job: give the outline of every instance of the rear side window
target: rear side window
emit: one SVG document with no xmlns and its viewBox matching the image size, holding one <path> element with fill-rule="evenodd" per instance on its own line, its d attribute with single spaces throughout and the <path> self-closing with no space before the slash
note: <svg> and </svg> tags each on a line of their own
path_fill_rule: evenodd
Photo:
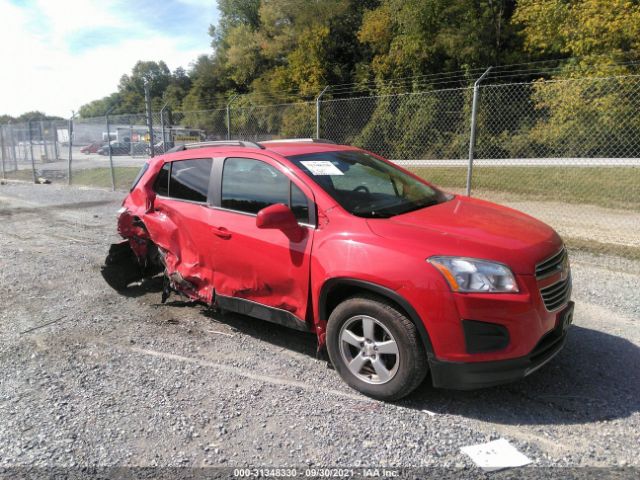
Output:
<svg viewBox="0 0 640 480">
<path fill-rule="evenodd" d="M 185 160 L 172 162 L 169 184 L 169 197 L 182 200 L 186 200 L 200 202 L 206 202 L 212 163 L 212 159 L 196 159 L 194 160 Z"/>
<path fill-rule="evenodd" d="M 169 195 L 168 191 L 169 183 L 170 168 L 171 164 L 167 162 L 163 167 L 158 174 L 154 183 L 153 189 L 158 195 L 165 196 Z"/>
</svg>

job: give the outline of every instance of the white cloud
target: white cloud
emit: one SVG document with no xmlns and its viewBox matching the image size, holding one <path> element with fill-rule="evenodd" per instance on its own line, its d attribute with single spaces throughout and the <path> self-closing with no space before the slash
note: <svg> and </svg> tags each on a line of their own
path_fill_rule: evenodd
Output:
<svg viewBox="0 0 640 480">
<path fill-rule="evenodd" d="M 0 75 L 0 113 L 16 115 L 32 110 L 39 110 L 51 114 L 67 117 L 81 105 L 115 91 L 121 75 L 129 72 L 137 60 L 164 60 L 172 70 L 181 65 L 185 68 L 201 54 L 209 52 L 208 40 L 204 31 L 202 45 L 194 46 L 193 38 L 169 36 L 145 27 L 129 12 L 118 13 L 119 3 L 95 0 L 82 0 L 54 1 L 38 0 L 30 7 L 19 7 L 4 0 L 0 0 L 0 16 L 3 20 L 0 30 L 0 55 L 3 65 Z M 69 39 L 74 35 L 117 27 L 113 41 L 82 49 L 70 49 Z M 185 3 L 205 4 L 204 0 L 180 0 Z M 135 33 L 130 38 L 122 37 L 123 30 Z M 180 45 L 192 45 L 185 49 Z"/>
</svg>

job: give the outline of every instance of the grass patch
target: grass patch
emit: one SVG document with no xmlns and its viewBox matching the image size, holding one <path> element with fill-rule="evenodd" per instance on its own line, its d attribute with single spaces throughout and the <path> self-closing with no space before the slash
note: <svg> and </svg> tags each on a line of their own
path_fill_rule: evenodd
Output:
<svg viewBox="0 0 640 480">
<path fill-rule="evenodd" d="M 13 180 L 21 180 L 26 181 L 33 182 L 32 169 L 26 170 L 20 170 L 16 171 L 6 172 L 6 179 Z"/>
<path fill-rule="evenodd" d="M 112 188 L 110 169 L 105 167 L 103 168 L 98 168 L 74 170 L 72 173 L 72 184 L 104 188 Z M 133 181 L 141 169 L 137 167 L 114 167 L 116 185 L 116 189 L 121 190 L 129 190 Z M 6 178 L 10 180 L 19 180 L 33 182 L 32 170 L 28 169 L 10 172 L 7 172 Z M 37 177 L 42 177 L 50 179 L 53 183 L 60 184 L 66 184 L 66 170 L 61 177 L 59 171 L 51 172 L 46 171 L 37 174 Z"/>
<path fill-rule="evenodd" d="M 516 194 L 522 198 L 540 201 L 554 201 L 577 204 L 588 204 L 611 208 L 634 210 L 640 209 L 640 168 L 636 167 L 475 167 L 473 173 L 472 191 L 483 190 Z M 466 184 L 466 168 L 456 167 L 411 167 L 410 170 L 429 181 L 444 188 L 464 188 Z"/>
<path fill-rule="evenodd" d="M 613 255 L 626 258 L 628 259 L 640 261 L 640 247 L 601 242 L 584 238 L 563 236 L 563 240 L 569 249 L 585 251 L 589 253 L 598 254 Z"/>
<path fill-rule="evenodd" d="M 93 169 L 86 169 L 74 171 L 72 175 L 72 184 L 77 185 L 82 185 L 107 188 L 111 188 L 112 184 L 110 170 L 109 168 L 97 168 Z M 133 181 L 141 169 L 137 167 L 115 167 L 114 172 L 115 170 L 116 189 L 121 190 L 129 190 Z"/>
</svg>

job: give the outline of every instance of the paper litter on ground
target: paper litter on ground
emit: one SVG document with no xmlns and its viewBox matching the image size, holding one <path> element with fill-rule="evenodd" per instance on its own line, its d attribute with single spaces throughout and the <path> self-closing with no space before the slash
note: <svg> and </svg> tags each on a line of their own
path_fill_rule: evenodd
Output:
<svg viewBox="0 0 640 480">
<path fill-rule="evenodd" d="M 462 446 L 461 451 L 469 456 L 477 466 L 486 471 L 493 471 L 508 468 L 524 466 L 532 462 L 530 459 L 521 453 L 505 439 L 500 439 L 486 443 L 463 447 Z"/>
</svg>

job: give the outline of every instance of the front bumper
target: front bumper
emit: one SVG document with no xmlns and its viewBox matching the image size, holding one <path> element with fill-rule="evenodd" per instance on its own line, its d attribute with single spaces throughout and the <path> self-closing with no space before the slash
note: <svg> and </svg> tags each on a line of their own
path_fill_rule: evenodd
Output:
<svg viewBox="0 0 640 480">
<path fill-rule="evenodd" d="M 559 319 L 557 326 L 543 337 L 528 355 L 513 359 L 496 361 L 467 363 L 442 361 L 434 359 L 430 360 L 430 366 L 433 385 L 436 387 L 463 390 L 468 390 L 498 385 L 515 381 L 527 376 L 543 366 L 559 353 L 565 343 L 568 328 L 572 322 L 574 302 L 570 302 L 558 317 Z"/>
</svg>

